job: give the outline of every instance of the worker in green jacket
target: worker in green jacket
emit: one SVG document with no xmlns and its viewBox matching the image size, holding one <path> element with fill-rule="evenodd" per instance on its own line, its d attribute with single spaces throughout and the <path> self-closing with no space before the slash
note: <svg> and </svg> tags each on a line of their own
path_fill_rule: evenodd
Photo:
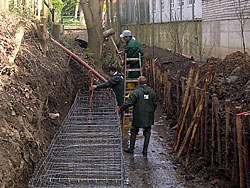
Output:
<svg viewBox="0 0 250 188">
<path fill-rule="evenodd" d="M 158 98 L 156 94 L 151 87 L 150 87 L 146 84 L 147 80 L 144 76 L 139 76 L 138 81 L 139 87 L 130 93 L 130 95 L 128 99 L 118 109 L 118 113 L 119 112 L 123 111 L 131 106 L 133 106 L 133 118 L 132 125 L 130 131 L 130 147 L 124 150 L 125 152 L 129 153 L 133 153 L 136 139 L 136 135 L 138 134 L 139 130 L 139 128 L 143 128 L 144 142 L 143 151 L 143 155 L 147 155 L 147 151 L 151 133 L 151 127 L 154 123 L 154 114 L 157 106 Z"/>
<path fill-rule="evenodd" d="M 135 38 L 136 37 L 132 37 L 132 34 L 130 30 L 124 30 L 120 36 L 126 43 L 126 45 L 125 50 L 120 53 L 125 53 L 127 54 L 127 58 L 138 58 L 139 56 L 139 52 L 141 55 L 141 66 L 145 65 L 144 64 L 144 53 L 139 43 Z M 140 68 L 139 63 L 139 61 L 129 61 L 126 63 L 130 65 L 130 68 Z M 136 72 L 129 72 L 128 77 L 129 78 L 137 78 L 140 76 L 140 72 L 138 71 Z"/>
<path fill-rule="evenodd" d="M 116 96 L 116 99 L 118 106 L 121 106 L 123 102 L 124 89 L 124 85 L 123 76 L 121 73 L 118 73 L 116 68 L 112 66 L 111 66 L 109 67 L 108 68 L 108 73 L 111 77 L 111 79 L 104 83 L 102 83 L 98 85 L 93 85 L 91 89 L 97 89 L 108 88 L 112 88 Z"/>
</svg>

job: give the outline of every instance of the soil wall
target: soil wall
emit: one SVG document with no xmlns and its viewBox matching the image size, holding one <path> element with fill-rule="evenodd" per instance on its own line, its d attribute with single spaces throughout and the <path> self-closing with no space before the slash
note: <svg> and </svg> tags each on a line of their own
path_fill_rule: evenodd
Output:
<svg viewBox="0 0 250 188">
<path fill-rule="evenodd" d="M 49 43 L 49 51 L 46 57 L 42 52 L 40 43 L 32 26 L 30 21 L 24 20 L 23 18 L 2 14 L 0 12 L 0 36 L 1 40 L 0 44 L 1 48 L 0 71 L 0 163 L 0 187 L 4 188 L 19 187 L 17 188 L 27 187 L 28 180 L 38 162 L 45 154 L 45 152 L 58 128 L 67 114 L 73 100 L 78 89 L 84 87 L 84 80 L 87 81 L 87 73 L 83 67 L 50 42 Z M 23 40 L 14 63 L 9 63 L 8 58 L 17 46 L 14 39 L 16 28 L 21 23 L 25 29 Z"/>
</svg>

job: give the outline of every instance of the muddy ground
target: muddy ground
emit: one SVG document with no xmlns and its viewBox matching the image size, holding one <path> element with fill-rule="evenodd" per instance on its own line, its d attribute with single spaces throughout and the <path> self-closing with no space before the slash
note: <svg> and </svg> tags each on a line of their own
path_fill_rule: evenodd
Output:
<svg viewBox="0 0 250 188">
<path fill-rule="evenodd" d="M 47 57 L 42 53 L 41 46 L 30 21 L 18 17 L 0 13 L 0 53 L 1 57 L 0 62 L 0 130 L 0 187 L 16 187 L 20 188 L 26 187 L 29 179 L 39 159 L 44 156 L 46 149 L 67 113 L 77 90 L 81 88 L 87 88 L 88 80 L 86 70 L 67 55 L 50 42 Z M 174 132 L 171 128 L 175 121 L 174 117 L 170 118 L 160 112 L 157 124 L 154 128 L 147 158 L 142 157 L 141 153 L 143 137 L 139 134 L 134 156 L 124 154 L 125 172 L 125 186 L 132 187 L 232 187 L 229 181 L 205 164 L 201 157 L 195 160 L 197 164 L 193 168 L 185 169 L 182 163 L 175 160 L 176 154 L 172 152 L 173 136 Z M 210 89 L 217 93 L 220 101 L 228 97 L 243 106 L 243 110 L 249 110 L 249 80 L 249 61 L 243 64 L 242 53 L 237 52 L 228 56 L 223 60 L 210 58 L 207 63 L 202 63 L 204 76 L 209 63 L 214 64 L 216 74 L 215 81 Z M 182 57 L 176 58 L 170 53 L 161 49 L 154 48 L 154 57 L 158 58 L 157 62 L 162 64 L 162 68 L 170 68 L 173 78 L 179 70 L 183 76 L 187 76 L 191 62 Z M 61 42 L 93 66 L 91 58 L 86 51 L 73 42 L 71 37 L 62 37 Z M 14 37 L 16 30 L 21 24 L 26 30 L 19 50 L 14 63 L 10 64 L 8 58 L 17 47 Z M 105 62 L 110 62 L 111 56 L 109 51 L 105 51 Z M 147 56 L 152 57 L 152 48 L 144 48 Z M 124 147 L 127 147 L 128 136 L 124 133 Z M 59 117 L 54 119 L 51 115 L 59 113 Z"/>
<path fill-rule="evenodd" d="M 142 131 L 140 131 L 136 141 L 135 151 L 133 155 L 124 152 L 125 185 L 128 188 L 130 187 L 135 188 L 135 187 L 146 188 L 203 188 L 222 187 L 226 188 L 233 187 L 229 181 L 215 173 L 213 174 L 208 171 L 209 166 L 205 166 L 202 158 L 198 159 L 198 164 L 187 170 L 181 163 L 176 161 L 176 154 L 172 152 L 173 139 L 174 133 L 170 126 L 170 122 L 166 118 L 166 114 L 162 113 L 162 107 L 158 106 L 156 113 L 156 118 L 155 125 L 153 126 L 147 158 L 141 154 L 144 140 Z M 128 131 L 124 131 L 123 138 L 123 148 L 128 147 L 129 141 L 129 136 Z"/>
</svg>

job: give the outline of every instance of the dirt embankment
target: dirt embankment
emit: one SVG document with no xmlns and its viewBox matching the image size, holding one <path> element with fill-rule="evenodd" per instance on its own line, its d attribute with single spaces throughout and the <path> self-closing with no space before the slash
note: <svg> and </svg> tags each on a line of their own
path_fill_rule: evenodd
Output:
<svg viewBox="0 0 250 188">
<path fill-rule="evenodd" d="M 213 79 L 209 88 L 210 94 L 216 94 L 220 101 L 223 102 L 227 99 L 229 99 L 235 103 L 235 105 L 241 105 L 244 111 L 248 111 L 250 103 L 250 59 L 248 55 L 247 56 L 246 61 L 242 52 L 238 51 L 228 55 L 223 59 L 216 58 L 212 57 L 205 62 L 196 62 L 196 66 L 195 70 L 197 70 L 198 66 L 201 65 L 201 72 L 198 87 L 203 88 L 204 83 L 209 64 L 210 65 L 213 65 L 213 69 L 212 73 L 213 75 Z M 187 77 L 190 69 L 190 64 L 191 60 L 189 60 L 179 55 L 175 56 L 169 51 L 157 48 L 154 48 L 154 55 L 152 48 L 146 47 L 145 46 L 144 50 L 148 57 L 152 58 L 156 58 L 156 64 L 161 65 L 163 73 L 165 69 L 169 69 L 171 71 L 172 83 L 173 88 L 177 87 L 176 86 L 175 79 L 178 72 L 182 76 Z"/>
<path fill-rule="evenodd" d="M 212 57 L 205 62 L 196 62 L 194 76 L 199 66 L 201 66 L 201 72 L 199 78 L 199 88 L 203 88 L 209 65 L 213 65 L 212 80 L 208 90 L 210 99 L 208 104 L 210 112 L 212 107 L 211 103 L 213 94 L 216 94 L 219 100 L 219 113 L 222 135 L 225 135 L 225 100 L 230 99 L 231 101 L 231 120 L 235 121 L 234 116 L 235 116 L 234 107 L 237 106 L 242 106 L 242 111 L 250 111 L 250 64 L 249 57 L 245 58 L 242 52 L 237 51 L 227 56 L 223 59 L 220 59 Z M 200 179 L 200 181 L 210 181 L 212 187 L 235 187 L 230 178 L 225 176 L 225 169 L 219 168 L 212 165 L 209 157 L 205 157 L 199 154 L 198 146 L 192 154 L 190 165 L 185 169 L 185 156 L 181 157 L 177 164 L 178 166 L 183 168 L 181 173 L 188 177 L 189 181 L 193 181 L 195 179 Z M 161 66 L 161 72 L 163 73 L 166 69 L 170 70 L 171 76 L 171 87 L 172 91 L 171 95 L 174 108 L 174 112 L 167 118 L 171 120 L 169 124 L 173 126 L 177 124 L 176 103 L 176 79 L 177 73 L 187 78 L 190 69 L 191 61 L 179 56 L 174 56 L 169 51 L 156 48 L 154 50 L 154 58 L 157 58 L 156 64 Z M 149 54 L 149 57 L 152 57 L 152 48 L 144 48 L 145 52 Z M 173 138 L 169 141 L 173 145 L 175 130 L 172 130 Z M 208 116 L 208 122 L 211 126 L 211 116 Z M 225 136 L 221 136 L 224 143 L 225 141 Z M 211 127 L 209 127 L 209 133 L 211 136 Z M 233 127 L 233 122 L 231 124 Z"/>
<path fill-rule="evenodd" d="M 0 68 L 0 127 L 0 187 L 27 187 L 28 179 L 39 159 L 43 156 L 55 133 L 70 108 L 73 99 L 78 88 L 83 87 L 84 79 L 86 83 L 87 72 L 77 63 L 73 61 L 63 52 L 51 43 L 49 43 L 49 51 L 47 56 L 42 54 L 41 46 L 33 28 L 31 22 L 15 16 L 0 13 L 0 53 L 1 57 Z M 14 62 L 10 64 L 8 58 L 17 47 L 14 37 L 16 33 L 16 29 L 18 25 L 22 25 L 25 30 L 23 39 L 21 45 Z M 59 117 L 54 119 L 51 115 L 59 113 Z"/>
</svg>

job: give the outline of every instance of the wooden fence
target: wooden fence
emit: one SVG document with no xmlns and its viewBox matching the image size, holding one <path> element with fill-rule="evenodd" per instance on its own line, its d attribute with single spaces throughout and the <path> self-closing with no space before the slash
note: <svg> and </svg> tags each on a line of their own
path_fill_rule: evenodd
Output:
<svg viewBox="0 0 250 188">
<path fill-rule="evenodd" d="M 218 166 L 218 169 L 224 169 L 224 173 L 225 177 L 230 178 L 233 184 L 242 188 L 250 188 L 250 165 L 249 163 L 250 155 L 249 151 L 250 147 L 250 138 L 249 115 L 243 116 L 236 116 L 236 113 L 240 113 L 242 110 L 240 106 L 235 106 L 234 101 L 227 100 L 223 101 L 219 101 L 216 95 L 207 91 L 211 82 L 212 71 L 213 67 L 210 65 L 207 71 L 205 82 L 202 88 L 197 87 L 201 70 L 201 66 L 197 67 L 195 62 L 191 63 L 190 69 L 188 77 L 181 77 L 179 73 L 172 79 L 170 70 L 163 70 L 160 64 L 156 64 L 154 59 L 150 59 L 145 61 L 145 71 L 147 79 L 158 95 L 165 111 L 168 116 L 176 117 L 177 123 L 173 147 L 173 151 L 177 153 L 177 158 L 185 156 L 185 166 L 192 165 L 192 155 L 193 151 L 198 152 L 200 156 L 204 156 L 204 159 L 209 160 L 210 166 Z"/>
</svg>

